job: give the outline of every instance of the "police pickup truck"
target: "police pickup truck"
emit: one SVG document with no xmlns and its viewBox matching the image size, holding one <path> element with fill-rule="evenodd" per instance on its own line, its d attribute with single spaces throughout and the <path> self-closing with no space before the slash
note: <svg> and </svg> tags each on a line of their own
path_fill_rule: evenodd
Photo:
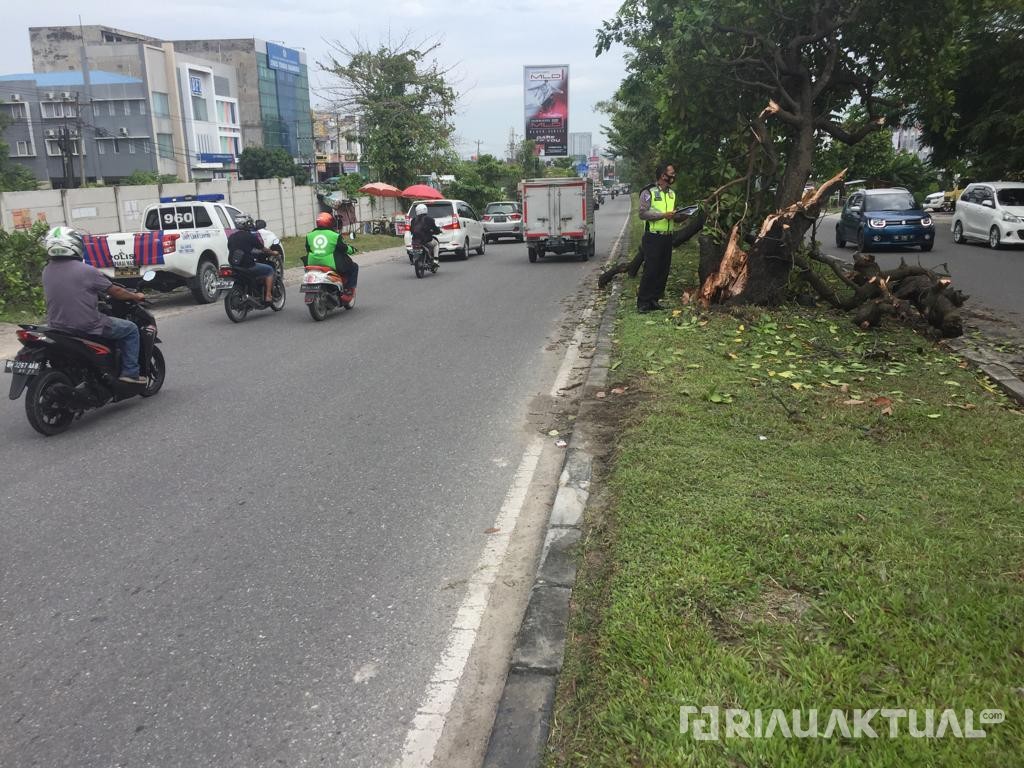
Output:
<svg viewBox="0 0 1024 768">
<path fill-rule="evenodd" d="M 228 264 L 227 238 L 237 229 L 236 218 L 244 215 L 240 210 L 223 202 L 224 194 L 204 194 L 160 198 L 160 202 L 149 206 L 143 214 L 144 231 L 101 235 L 83 235 L 86 251 L 84 260 L 118 282 L 133 285 L 143 272 L 154 271 L 157 277 L 149 285 L 164 292 L 187 285 L 198 304 L 211 303 L 217 299 L 218 268 Z M 264 221 L 256 220 L 258 235 L 266 246 L 280 254 L 281 266 L 284 260 L 284 250 L 279 238 L 267 229 Z"/>
</svg>

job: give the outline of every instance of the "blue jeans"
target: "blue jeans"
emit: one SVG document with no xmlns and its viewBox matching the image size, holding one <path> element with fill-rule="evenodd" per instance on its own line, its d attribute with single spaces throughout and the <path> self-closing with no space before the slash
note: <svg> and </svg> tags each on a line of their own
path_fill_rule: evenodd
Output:
<svg viewBox="0 0 1024 768">
<path fill-rule="evenodd" d="M 119 318 L 109 317 L 110 330 L 103 335 L 117 341 L 121 356 L 121 376 L 138 377 L 140 372 L 139 365 L 139 349 L 140 343 L 138 327 L 131 321 Z"/>
<path fill-rule="evenodd" d="M 268 277 L 272 277 L 274 274 L 274 268 L 270 265 L 262 262 L 258 262 L 249 268 L 250 273 L 259 279 L 264 279 Z"/>
</svg>

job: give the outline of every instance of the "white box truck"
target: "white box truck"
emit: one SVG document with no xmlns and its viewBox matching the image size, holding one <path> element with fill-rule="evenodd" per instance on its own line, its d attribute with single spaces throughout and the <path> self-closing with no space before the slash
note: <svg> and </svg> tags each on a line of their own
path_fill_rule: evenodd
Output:
<svg viewBox="0 0 1024 768">
<path fill-rule="evenodd" d="M 593 182 L 590 178 L 565 177 L 561 178 L 527 179 L 522 182 L 523 215 L 525 235 L 530 263 L 535 263 L 546 254 L 573 254 L 582 262 L 595 255 L 594 192 Z"/>
</svg>

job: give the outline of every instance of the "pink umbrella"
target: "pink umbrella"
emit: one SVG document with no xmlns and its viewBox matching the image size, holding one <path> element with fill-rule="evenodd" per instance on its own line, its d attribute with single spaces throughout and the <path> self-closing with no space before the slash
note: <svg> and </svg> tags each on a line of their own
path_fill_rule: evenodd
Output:
<svg viewBox="0 0 1024 768">
<path fill-rule="evenodd" d="M 400 197 L 402 194 L 398 188 L 382 182 L 372 182 L 362 186 L 358 191 L 365 194 L 382 197 Z"/>
<path fill-rule="evenodd" d="M 408 187 L 400 192 L 401 196 L 406 198 L 421 199 L 443 199 L 444 197 L 441 192 L 434 188 L 425 184 L 417 184 Z"/>
</svg>

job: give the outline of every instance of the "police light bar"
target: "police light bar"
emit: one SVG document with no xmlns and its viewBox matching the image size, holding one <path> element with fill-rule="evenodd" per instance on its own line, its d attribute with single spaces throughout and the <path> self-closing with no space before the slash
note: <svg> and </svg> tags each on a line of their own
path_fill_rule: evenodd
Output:
<svg viewBox="0 0 1024 768">
<path fill-rule="evenodd" d="M 164 197 L 159 198 L 161 203 L 195 202 L 193 201 L 205 202 L 218 202 L 224 200 L 225 196 L 222 194 L 202 194 L 198 195 L 191 195 Z"/>
</svg>

